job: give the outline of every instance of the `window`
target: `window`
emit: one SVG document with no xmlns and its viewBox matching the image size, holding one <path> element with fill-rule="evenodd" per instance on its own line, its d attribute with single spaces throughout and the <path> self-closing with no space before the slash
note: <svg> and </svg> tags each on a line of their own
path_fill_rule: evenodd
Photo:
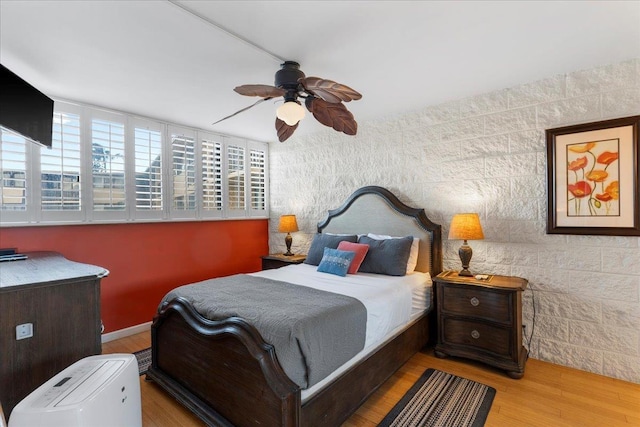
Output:
<svg viewBox="0 0 640 427">
<path fill-rule="evenodd" d="M 92 151 L 91 163 L 93 198 L 93 211 L 122 211 L 126 209 L 125 175 L 125 127 L 124 123 L 94 118 L 91 125 L 92 137 L 91 147 Z"/>
<path fill-rule="evenodd" d="M 81 219 L 81 145 L 80 116 L 77 114 L 61 112 L 55 112 L 53 118 L 52 145 L 51 149 L 40 148 L 40 206 L 43 220 L 76 220 Z M 75 211 L 76 215 L 68 214 L 63 215 L 59 213 L 68 211 Z"/>
<path fill-rule="evenodd" d="M 0 185 L 1 194 L 0 201 L 0 215 L 4 218 L 8 216 L 15 216 L 16 213 L 24 215 L 27 209 L 27 193 L 28 189 L 27 184 L 27 141 L 22 137 L 7 130 L 0 128 L 0 171 L 2 178 Z"/>
<path fill-rule="evenodd" d="M 202 191 L 202 204 L 203 216 L 216 216 L 221 215 L 224 207 L 223 198 L 223 144 L 211 135 L 202 135 L 201 142 L 201 148 L 202 170 L 200 178 Z"/>
<path fill-rule="evenodd" d="M 267 192 L 268 183 L 267 178 L 267 152 L 264 146 L 258 147 L 253 144 L 249 147 L 250 163 L 250 210 L 254 213 L 266 213 L 268 207 Z"/>
<path fill-rule="evenodd" d="M 228 196 L 228 207 L 230 211 L 244 211 L 245 209 L 245 148 L 235 143 L 227 146 L 227 174 Z M 236 212 L 235 215 L 239 214 Z"/>
<path fill-rule="evenodd" d="M 171 133 L 172 171 L 172 209 L 175 211 L 184 211 L 175 215 L 185 217 L 195 216 L 196 204 L 195 153 L 195 139 L 192 132 L 172 128 Z"/>
<path fill-rule="evenodd" d="M 137 212 L 144 211 L 152 211 L 157 214 L 136 215 L 136 217 L 157 217 L 163 212 L 163 180 L 162 131 L 155 126 L 139 124 L 134 128 L 135 187 L 135 204 Z"/>
<path fill-rule="evenodd" d="M 190 220 L 218 218 L 268 217 L 268 144 L 219 135 L 102 109 L 56 101 L 53 124 L 53 143 L 50 149 L 39 146 L 8 130 L 0 129 L 0 197 L 0 225 L 75 223 L 109 221 Z"/>
</svg>

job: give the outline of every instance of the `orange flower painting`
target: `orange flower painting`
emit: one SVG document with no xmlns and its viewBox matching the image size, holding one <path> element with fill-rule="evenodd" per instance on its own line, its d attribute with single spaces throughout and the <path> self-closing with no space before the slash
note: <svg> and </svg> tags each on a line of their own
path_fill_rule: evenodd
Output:
<svg viewBox="0 0 640 427">
<path fill-rule="evenodd" d="M 640 115 L 561 127 L 545 130 L 547 154 L 547 234 L 558 234 L 626 236 L 640 236 Z"/>
<path fill-rule="evenodd" d="M 619 150 L 619 139 L 592 141 L 576 144 L 567 145 L 567 215 L 575 217 L 582 216 L 618 216 L 620 211 L 619 202 L 619 169 L 618 164 Z"/>
</svg>

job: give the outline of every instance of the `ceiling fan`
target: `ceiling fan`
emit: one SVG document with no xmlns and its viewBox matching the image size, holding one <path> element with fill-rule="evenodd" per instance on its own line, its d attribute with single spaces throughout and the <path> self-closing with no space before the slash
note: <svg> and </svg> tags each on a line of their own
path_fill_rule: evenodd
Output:
<svg viewBox="0 0 640 427">
<path fill-rule="evenodd" d="M 305 106 L 320 123 L 348 135 L 355 135 L 357 131 L 357 124 L 353 116 L 342 103 L 361 99 L 362 95 L 349 87 L 331 80 L 323 79 L 316 77 L 308 77 L 299 69 L 300 65 L 293 61 L 285 61 L 275 75 L 275 85 L 251 84 L 234 87 L 234 91 L 242 95 L 262 97 L 257 102 L 241 110 L 214 123 L 215 124 L 234 116 L 260 103 L 280 96 L 284 97 L 284 103 L 277 109 L 275 125 L 279 141 L 283 142 L 291 136 L 297 128 L 300 120 L 304 117 L 305 112 L 298 98 L 303 98 Z"/>
</svg>

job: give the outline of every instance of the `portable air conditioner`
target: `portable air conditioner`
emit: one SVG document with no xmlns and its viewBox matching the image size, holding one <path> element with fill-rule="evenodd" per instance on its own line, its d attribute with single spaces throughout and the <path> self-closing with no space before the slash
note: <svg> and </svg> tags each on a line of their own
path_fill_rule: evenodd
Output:
<svg viewBox="0 0 640 427">
<path fill-rule="evenodd" d="M 110 354 L 87 357 L 71 365 L 38 388 L 14 407 L 9 419 L 9 427 L 112 427 L 117 426 L 142 427 L 140 384 L 136 357 L 130 354 Z"/>
</svg>

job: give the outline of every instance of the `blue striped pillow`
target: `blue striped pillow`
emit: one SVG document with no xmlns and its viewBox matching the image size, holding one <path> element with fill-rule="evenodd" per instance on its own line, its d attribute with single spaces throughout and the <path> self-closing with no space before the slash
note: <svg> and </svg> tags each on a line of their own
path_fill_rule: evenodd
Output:
<svg viewBox="0 0 640 427">
<path fill-rule="evenodd" d="M 336 249 L 324 248 L 324 253 L 317 270 L 318 271 L 345 277 L 350 266 L 355 256 L 355 252 L 351 251 L 344 251 Z"/>
</svg>

